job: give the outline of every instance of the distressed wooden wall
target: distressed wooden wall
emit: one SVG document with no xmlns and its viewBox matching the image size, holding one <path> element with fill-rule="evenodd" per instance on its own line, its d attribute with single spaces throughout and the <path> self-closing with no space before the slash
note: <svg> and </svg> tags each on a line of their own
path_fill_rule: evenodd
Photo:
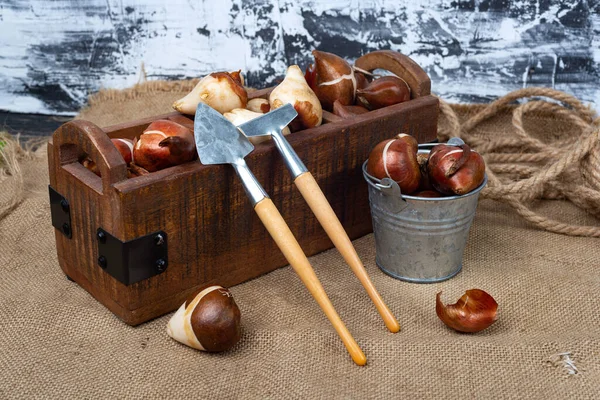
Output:
<svg viewBox="0 0 600 400">
<path fill-rule="evenodd" d="M 250 84 L 258 87 L 270 84 L 283 74 L 287 65 L 297 62 L 303 69 L 311 58 L 310 51 L 315 48 L 336 53 L 351 60 L 374 49 L 393 49 L 410 55 L 430 74 L 435 92 L 453 101 L 473 102 L 486 101 L 514 89 L 529 85 L 546 85 L 570 92 L 589 102 L 600 102 L 600 1 L 510 0 L 431 1 L 341 0 L 314 1 L 213 0 L 0 0 L 0 110 L 73 115 L 83 104 L 88 94 L 103 87 L 126 87 L 137 82 L 142 61 L 149 79 L 174 79 L 200 76 L 215 70 L 243 68 Z"/>
</svg>

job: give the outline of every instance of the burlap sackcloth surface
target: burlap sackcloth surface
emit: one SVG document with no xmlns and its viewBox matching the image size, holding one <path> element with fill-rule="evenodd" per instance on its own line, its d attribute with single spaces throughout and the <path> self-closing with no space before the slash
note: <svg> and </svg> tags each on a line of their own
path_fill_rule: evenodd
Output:
<svg viewBox="0 0 600 400">
<path fill-rule="evenodd" d="M 243 315 L 243 338 L 234 349 L 223 354 L 202 353 L 174 342 L 164 331 L 170 314 L 133 328 L 120 321 L 76 284 L 67 280 L 59 268 L 49 210 L 47 164 L 44 147 L 33 156 L 23 158 L 24 200 L 0 220 L 0 398 L 566 398 L 600 398 L 600 343 L 599 288 L 600 243 L 598 239 L 566 236 L 535 229 L 503 204 L 489 200 L 481 200 L 470 234 L 462 272 L 448 281 L 435 284 L 412 284 L 390 278 L 376 267 L 373 234 L 353 242 L 375 284 L 403 327 L 399 334 L 389 334 L 356 278 L 335 249 L 310 258 L 311 262 L 341 316 L 369 358 L 366 368 L 353 365 L 338 336 L 289 266 L 231 289 Z M 102 126 L 167 112 L 172 101 L 187 91 L 193 84 L 170 84 L 169 92 L 149 85 L 123 93 L 107 91 L 91 99 L 91 106 L 79 115 Z M 490 328 L 477 334 L 459 334 L 446 328 L 435 314 L 435 294 L 442 290 L 445 302 L 452 303 L 469 288 L 483 288 L 499 302 L 499 320 Z M 569 222 L 598 226 L 598 222 L 565 201 L 545 201 L 536 210 Z M 528 120 L 541 130 L 569 130 L 569 123 L 548 115 Z M 0 204 L 7 203 L 16 186 L 15 177 L 0 177 Z M 501 115 L 482 127 L 500 134 L 510 125 L 510 117 Z M 470 107 L 459 107 L 461 119 L 473 111 Z M 570 352 L 569 361 L 558 354 Z"/>
</svg>

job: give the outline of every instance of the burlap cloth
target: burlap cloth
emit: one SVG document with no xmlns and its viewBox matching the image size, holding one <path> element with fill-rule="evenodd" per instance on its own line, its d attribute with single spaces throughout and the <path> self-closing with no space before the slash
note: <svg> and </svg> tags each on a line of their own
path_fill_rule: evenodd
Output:
<svg viewBox="0 0 600 400">
<path fill-rule="evenodd" d="M 335 249 L 310 259 L 339 313 L 367 355 L 367 367 L 354 366 L 339 338 L 289 266 L 231 289 L 243 315 L 243 338 L 233 350 L 223 354 L 206 354 L 176 343 L 164 332 L 170 314 L 134 328 L 125 325 L 76 284 L 67 280 L 58 265 L 48 205 L 46 148 L 21 162 L 25 199 L 0 221 L 0 398 L 490 398 L 600 398 L 599 240 L 567 236 L 536 230 L 505 205 L 489 200 L 481 200 L 470 234 L 462 272 L 450 281 L 434 284 L 412 284 L 393 279 L 376 268 L 374 239 L 371 234 L 354 242 L 373 281 L 403 326 L 399 334 L 389 334 L 358 282 Z M 92 98 L 91 106 L 80 115 L 102 126 L 169 111 L 170 103 L 191 87 L 187 84 L 171 84 L 171 94 L 155 86 L 122 94 L 111 92 Z M 454 302 L 468 288 L 482 288 L 494 296 L 499 304 L 499 321 L 489 329 L 477 334 L 459 334 L 446 328 L 435 315 L 435 293 L 443 290 L 445 302 Z M 598 226 L 598 222 L 565 201 L 545 201 L 535 209 L 565 221 Z M 549 116 L 536 115 L 527 121 L 542 131 L 569 129 L 569 123 Z M 17 182 L 13 177 L 0 177 L 0 205 L 8 202 Z M 510 125 L 510 117 L 501 115 L 483 126 L 500 134 Z M 475 107 L 457 107 L 461 118 L 474 111 Z M 569 352 L 573 367 L 559 354 Z"/>
</svg>

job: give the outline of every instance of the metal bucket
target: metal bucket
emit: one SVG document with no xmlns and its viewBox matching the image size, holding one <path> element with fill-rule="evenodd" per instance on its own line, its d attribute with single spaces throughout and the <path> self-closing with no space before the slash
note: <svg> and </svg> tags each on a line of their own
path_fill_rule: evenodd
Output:
<svg viewBox="0 0 600 400">
<path fill-rule="evenodd" d="M 369 197 L 376 247 L 376 263 L 382 271 L 393 277 L 410 282 L 429 283 L 446 280 L 456 275 L 462 268 L 462 261 L 470 227 L 474 217 L 480 192 L 487 183 L 487 175 L 479 187 L 466 195 L 435 198 L 428 198 L 402 195 L 397 183 L 387 178 L 380 180 L 367 173 L 366 161 L 363 165 L 363 173 L 369 187 Z M 419 145 L 419 153 L 428 153 L 435 144 Z"/>
</svg>

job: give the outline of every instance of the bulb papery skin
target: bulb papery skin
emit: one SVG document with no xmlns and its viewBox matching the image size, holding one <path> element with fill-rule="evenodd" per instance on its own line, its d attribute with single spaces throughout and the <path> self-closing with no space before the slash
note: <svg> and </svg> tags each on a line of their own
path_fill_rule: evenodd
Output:
<svg viewBox="0 0 600 400">
<path fill-rule="evenodd" d="M 133 156 L 135 164 L 150 172 L 154 172 L 168 167 L 185 163 L 196 159 L 197 155 L 195 144 L 194 136 L 191 130 L 175 122 L 168 120 L 156 120 L 150 124 L 135 143 Z"/>
<path fill-rule="evenodd" d="M 359 115 L 369 112 L 365 107 L 354 105 L 347 106 L 343 105 L 337 100 L 333 103 L 333 114 L 338 116 L 344 119 L 352 118 Z"/>
<path fill-rule="evenodd" d="M 192 296 L 176 311 L 167 324 L 167 334 L 178 342 L 199 350 L 211 352 L 219 352 L 228 350 L 236 344 L 241 338 L 241 313 L 229 290 L 217 285 L 201 287 L 197 293 Z"/>
<path fill-rule="evenodd" d="M 240 125 L 263 115 L 262 113 L 255 112 L 245 109 L 236 109 L 224 114 L 224 117 L 230 121 L 236 126 Z M 269 140 L 271 136 L 265 135 L 267 136 L 261 136 L 249 137 L 248 139 L 255 145 Z M 290 134 L 289 128 L 286 126 L 282 131 L 283 136 Z"/>
<path fill-rule="evenodd" d="M 429 154 L 418 153 L 417 158 L 421 173 L 421 178 L 419 186 L 419 191 L 434 191 L 434 189 L 430 182 L 428 170 L 428 164 Z"/>
<path fill-rule="evenodd" d="M 356 88 L 357 90 L 361 90 L 368 86 L 371 81 L 366 75 L 362 73 L 355 70 L 354 72 L 356 83 Z"/>
<path fill-rule="evenodd" d="M 383 141 L 374 147 L 369 156 L 367 164 L 367 171 L 373 176 L 379 179 L 389 178 L 395 181 L 400 187 L 402 193 L 407 195 L 416 191 L 419 186 L 421 175 L 419 165 L 417 159 L 417 152 L 418 144 L 414 138 L 408 135 L 401 136 L 402 134 L 393 139 Z"/>
<path fill-rule="evenodd" d="M 212 73 L 202 78 L 192 90 L 192 91 L 181 99 L 173 103 L 173 108 L 182 114 L 195 115 L 198 104 L 202 102 L 222 113 L 222 114 L 236 108 L 245 108 L 247 103 L 247 93 L 243 85 L 243 79 L 239 71 L 235 72 L 218 72 Z"/>
<path fill-rule="evenodd" d="M 410 147 L 411 151 L 417 154 L 418 150 L 418 142 L 413 136 L 403 133 L 396 135 L 396 139 L 404 142 Z"/>
<path fill-rule="evenodd" d="M 434 188 L 441 193 L 448 195 L 463 195 L 472 191 L 481 185 L 485 178 L 485 163 L 482 156 L 476 152 L 471 150 L 469 146 L 465 144 L 458 146 L 453 146 L 441 144 L 436 146 L 431 150 L 427 166 L 429 181 Z"/>
<path fill-rule="evenodd" d="M 418 197 L 431 198 L 437 198 L 442 197 L 444 196 L 440 193 L 436 191 L 432 190 L 422 190 L 424 191 L 419 191 L 412 194 L 412 196 Z"/>
<path fill-rule="evenodd" d="M 132 162 L 133 158 L 133 141 L 129 139 L 122 139 L 111 139 L 112 142 L 118 150 L 123 158 L 126 164 L 128 165 Z"/>
<path fill-rule="evenodd" d="M 120 138 L 114 138 L 110 140 L 117 149 L 123 158 L 128 167 L 130 165 L 133 159 L 133 148 L 134 144 L 132 140 L 128 139 Z M 98 176 L 101 176 L 99 169 L 97 165 L 92 159 L 87 156 L 80 158 L 79 162 L 84 166 L 84 167 Z"/>
<path fill-rule="evenodd" d="M 459 332 L 472 333 L 478 332 L 491 326 L 497 319 L 497 313 L 498 305 L 492 296 L 480 289 L 470 289 L 454 304 L 445 305 L 441 300 L 441 291 L 436 295 L 436 313 L 442 322 L 451 328 Z"/>
<path fill-rule="evenodd" d="M 269 102 L 271 106 L 271 110 L 279 108 L 286 104 L 292 104 L 299 115 L 289 124 L 290 130 L 295 131 L 310 128 L 321 125 L 323 112 L 319 99 L 308 85 L 300 69 L 297 65 L 293 65 L 288 68 L 284 80 L 269 94 Z"/>
<path fill-rule="evenodd" d="M 99 169 L 94 161 L 90 158 L 86 156 L 87 157 L 82 157 L 79 161 L 85 168 L 93 173 L 98 176 L 101 176 Z"/>
<path fill-rule="evenodd" d="M 312 53 L 315 58 L 314 72 L 308 69 L 305 77 L 313 82 L 313 85 L 309 84 L 316 94 L 324 110 L 332 111 L 334 102 L 338 101 L 343 105 L 352 105 L 355 99 L 357 84 L 353 69 L 350 64 L 336 54 L 315 50 Z"/>
<path fill-rule="evenodd" d="M 247 106 L 246 108 L 251 111 L 264 114 L 270 111 L 270 105 L 268 100 L 261 98 L 256 98 L 248 101 Z"/>
<path fill-rule="evenodd" d="M 316 81 L 316 68 L 315 64 L 310 64 L 307 68 L 305 72 L 305 79 L 310 88 L 315 92 L 317 84 Z"/>
<path fill-rule="evenodd" d="M 170 117 L 169 115 L 168 120 L 175 122 L 187 128 L 193 132 L 194 128 L 194 120 L 184 115 L 180 114 L 176 114 L 171 116 Z"/>
<path fill-rule="evenodd" d="M 357 90 L 357 100 L 368 109 L 373 110 L 404 102 L 410 100 L 410 89 L 407 83 L 403 80 L 394 76 L 385 76 L 374 80 L 365 87 L 361 89 Z"/>
</svg>

